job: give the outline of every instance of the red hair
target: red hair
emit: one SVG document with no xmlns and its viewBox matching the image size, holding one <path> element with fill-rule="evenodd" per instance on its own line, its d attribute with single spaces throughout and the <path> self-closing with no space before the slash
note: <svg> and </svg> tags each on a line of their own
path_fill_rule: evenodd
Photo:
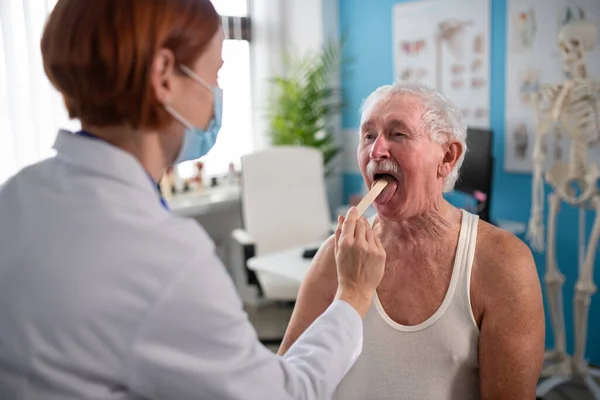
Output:
<svg viewBox="0 0 600 400">
<path fill-rule="evenodd" d="M 193 62 L 200 56 L 220 26 L 220 18 L 210 0 L 59 0 L 49 17 L 41 41 L 41 48 L 45 73 L 53 85 L 62 95 L 70 117 L 78 119 L 85 125 L 99 126 L 128 125 L 135 129 L 142 128 L 150 129 L 163 127 L 171 118 L 156 99 L 150 83 L 150 73 L 154 57 L 158 50 L 165 48 L 173 52 L 176 64 L 192 66 Z"/>
</svg>

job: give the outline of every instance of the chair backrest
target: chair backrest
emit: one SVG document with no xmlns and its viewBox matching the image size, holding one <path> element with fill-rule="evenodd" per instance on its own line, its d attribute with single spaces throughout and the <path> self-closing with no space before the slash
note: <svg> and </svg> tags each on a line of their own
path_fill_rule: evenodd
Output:
<svg viewBox="0 0 600 400">
<path fill-rule="evenodd" d="M 255 239 L 257 255 L 269 253 L 322 240 L 327 236 L 330 222 L 325 183 L 322 153 L 317 149 L 299 146 L 277 146 L 247 155 L 242 158 L 242 209 L 245 229 Z"/>
</svg>

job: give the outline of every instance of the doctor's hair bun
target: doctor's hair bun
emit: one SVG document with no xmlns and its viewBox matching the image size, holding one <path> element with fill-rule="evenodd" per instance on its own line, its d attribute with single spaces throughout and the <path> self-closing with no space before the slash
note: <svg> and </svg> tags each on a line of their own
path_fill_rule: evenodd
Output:
<svg viewBox="0 0 600 400">
<path fill-rule="evenodd" d="M 133 127 L 150 129 L 164 127 L 171 118 L 156 99 L 150 81 L 150 71 L 155 54 L 161 49 L 168 49 L 172 51 L 177 65 L 191 65 L 202 53 L 220 26 L 221 20 L 210 0 L 59 0 L 48 18 L 41 41 L 41 49 L 45 73 L 53 85 L 62 95 L 70 117 L 81 121 L 83 125 L 96 126 L 127 125 Z"/>
</svg>

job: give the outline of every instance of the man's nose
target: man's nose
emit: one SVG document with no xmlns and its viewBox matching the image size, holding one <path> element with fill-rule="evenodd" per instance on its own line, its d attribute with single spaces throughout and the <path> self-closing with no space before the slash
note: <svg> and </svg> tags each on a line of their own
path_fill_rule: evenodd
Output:
<svg viewBox="0 0 600 400">
<path fill-rule="evenodd" d="M 370 154 L 371 159 L 377 160 L 384 159 L 390 159 L 389 147 L 389 143 L 385 135 L 379 134 L 373 144 Z"/>
</svg>

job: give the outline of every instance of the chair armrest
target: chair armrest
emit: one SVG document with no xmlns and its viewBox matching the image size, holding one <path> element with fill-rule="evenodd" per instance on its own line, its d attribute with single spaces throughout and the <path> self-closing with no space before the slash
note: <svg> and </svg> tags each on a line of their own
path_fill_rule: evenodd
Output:
<svg viewBox="0 0 600 400">
<path fill-rule="evenodd" d="M 244 246 L 250 245 L 253 246 L 255 245 L 255 242 L 252 236 L 246 231 L 242 229 L 236 229 L 232 231 L 232 236 L 235 241 L 241 245 Z"/>
<path fill-rule="evenodd" d="M 260 295 L 262 296 L 262 290 L 255 272 L 249 269 L 247 263 L 248 260 L 256 255 L 256 244 L 254 238 L 246 231 L 242 229 L 234 229 L 231 234 L 233 240 L 236 245 L 236 251 L 234 251 L 235 257 L 240 265 L 245 277 L 246 284 L 256 286 Z"/>
</svg>

